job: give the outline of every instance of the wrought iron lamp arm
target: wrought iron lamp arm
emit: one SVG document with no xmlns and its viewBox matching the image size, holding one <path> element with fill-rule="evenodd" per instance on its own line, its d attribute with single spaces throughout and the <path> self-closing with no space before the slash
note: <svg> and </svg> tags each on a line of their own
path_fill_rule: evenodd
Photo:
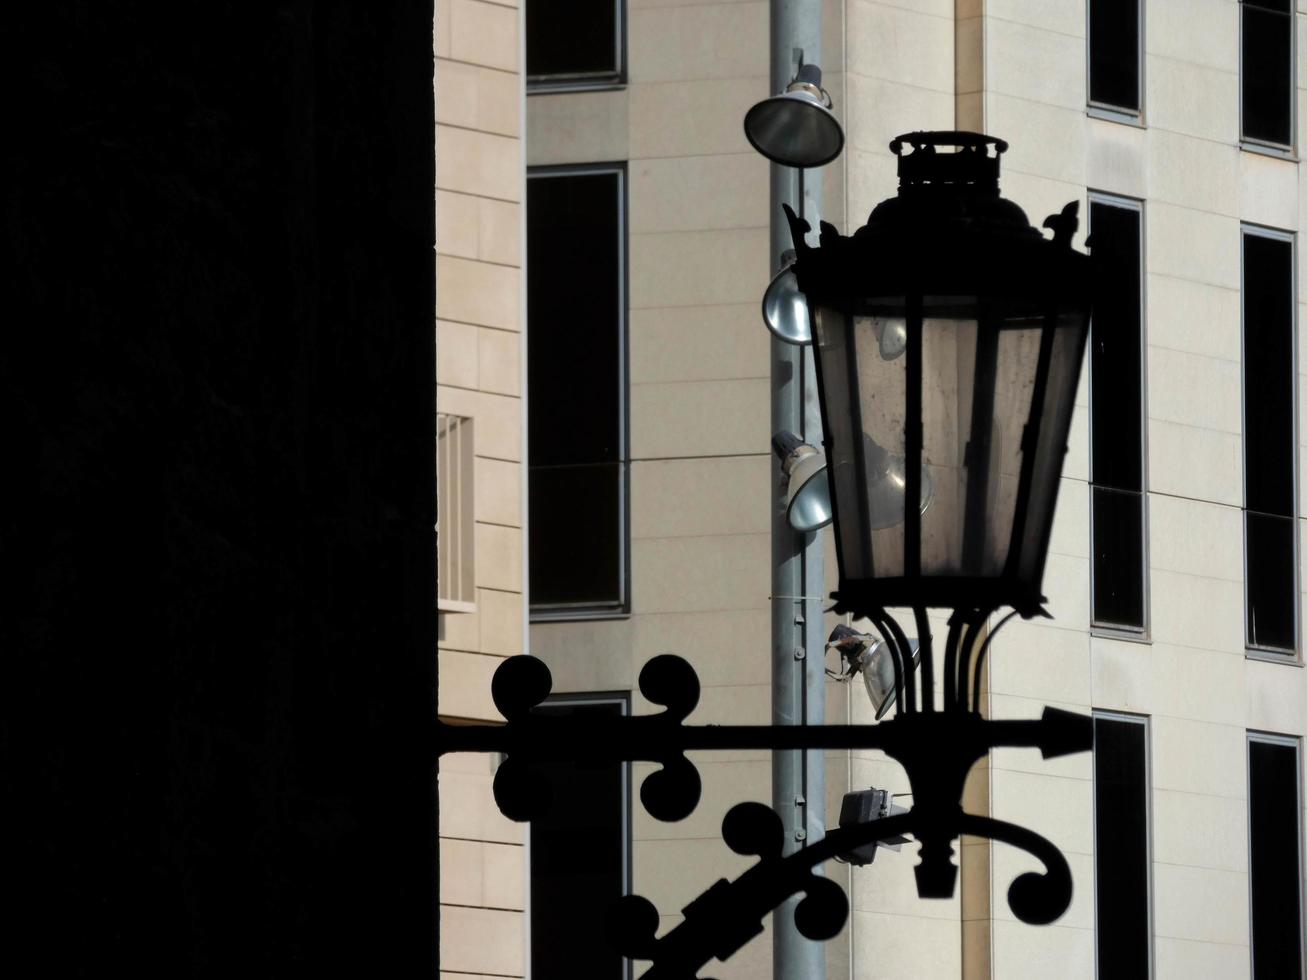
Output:
<svg viewBox="0 0 1307 980">
<path fill-rule="evenodd" d="M 544 663 L 530 656 L 510 657 L 496 670 L 491 693 L 505 724 L 459 726 L 437 723 L 435 752 L 499 752 L 506 756 L 495 774 L 494 793 L 502 813 L 514 820 L 528 820 L 548 807 L 550 789 L 540 764 L 561 759 L 584 762 L 649 761 L 661 764 L 640 786 L 643 807 L 658 820 L 676 821 L 692 813 L 701 795 L 701 777 L 686 752 L 738 749 L 880 749 L 905 767 L 915 802 L 910 812 L 830 832 L 821 840 L 784 858 L 780 817 L 760 802 L 734 806 L 723 821 L 723 840 L 737 853 L 758 856 L 757 864 L 734 881 L 719 880 L 684 909 L 685 921 L 658 939 L 658 911 L 640 895 L 623 897 L 613 913 L 616 938 L 626 954 L 655 963 L 642 980 L 693 980 L 709 959 L 726 959 L 762 930 L 763 918 L 793 894 L 805 894 L 794 910 L 797 929 L 814 941 L 833 938 L 847 917 L 848 901 L 838 884 L 812 871 L 820 863 L 870 842 L 909 832 L 921 843 L 916 878 L 922 897 L 952 895 L 956 881 L 952 842 L 962 833 L 991 837 L 1023 848 L 1044 862 L 1046 872 L 1019 875 L 1009 888 L 1009 902 L 1016 916 L 1031 923 L 1050 922 L 1066 910 L 1071 894 L 1070 868 L 1052 843 L 1032 832 L 991 818 L 965 814 L 960 805 L 964 783 L 974 763 L 994 747 L 1035 747 L 1046 757 L 1087 750 L 1092 746 L 1092 719 L 1050 707 L 1036 720 L 991 720 L 968 708 L 965 699 L 971 649 L 978 647 L 982 659 L 993 631 L 981 640 L 978 627 L 988 612 L 977 610 L 949 624 L 945 712 L 929 710 L 931 683 L 923 674 L 921 706 L 915 705 L 911 671 L 896 671 L 902 712 L 876 725 L 798 726 L 724 726 L 683 724 L 700 698 L 698 676 L 685 660 L 667 653 L 647 662 L 638 679 L 643 696 L 665 710 L 652 715 L 587 718 L 559 717 L 531 711 L 549 695 L 553 681 Z M 879 609 L 875 621 L 900 666 L 912 648 L 894 620 Z M 925 658 L 931 658 L 930 639 L 923 611 L 917 620 Z"/>
<path fill-rule="evenodd" d="M 1037 747 L 1047 756 L 1086 750 L 1092 745 L 1092 722 L 1086 717 L 1047 707 L 1040 720 L 989 720 L 971 711 L 906 712 L 877 725 L 807 726 L 691 726 L 683 723 L 698 701 L 699 681 L 687 661 L 664 654 L 647 663 L 640 676 L 641 693 L 666 709 L 654 715 L 586 719 L 543 716 L 530 711 L 549 695 L 552 681 L 546 665 L 532 657 L 508 658 L 496 672 L 491 693 L 507 724 L 455 726 L 439 723 L 435 732 L 436 752 L 501 752 L 506 758 L 495 774 L 494 791 L 501 810 L 512 819 L 527 820 L 548 806 L 549 789 L 538 772 L 539 763 L 550 760 L 645 761 L 661 764 L 641 785 L 641 799 L 650 814 L 663 821 L 680 820 L 693 811 L 702 793 L 698 770 L 685 754 L 690 751 L 769 749 L 880 749 L 904 765 L 920 801 L 925 793 L 956 805 L 969 768 L 994 746 Z"/>
<path fill-rule="evenodd" d="M 761 725 L 669 725 L 664 714 L 610 719 L 544 719 L 525 726 L 501 725 L 439 725 L 438 752 L 495 752 L 512 756 L 516 751 L 540 758 L 576 758 L 581 754 L 596 760 L 641 761 L 657 762 L 669 755 L 692 751 L 768 749 L 882 749 L 893 755 L 906 739 L 918 736 L 905 730 L 910 723 L 897 717 L 872 725 L 779 726 Z M 1090 745 L 1065 746 L 1063 725 L 1068 723 L 1078 730 L 1088 717 L 1047 706 L 1039 719 L 986 719 L 968 711 L 964 725 L 981 738 L 980 755 L 992 747 L 1028 747 L 1041 749 L 1045 757 L 1089 749 Z M 1050 734 L 1050 722 L 1058 727 Z"/>
</svg>

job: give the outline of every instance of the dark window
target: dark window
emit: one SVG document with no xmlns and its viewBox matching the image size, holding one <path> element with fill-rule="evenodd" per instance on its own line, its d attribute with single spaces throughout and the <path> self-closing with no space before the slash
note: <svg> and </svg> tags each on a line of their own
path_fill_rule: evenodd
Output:
<svg viewBox="0 0 1307 980">
<path fill-rule="evenodd" d="M 1297 741 L 1251 736 L 1248 745 L 1251 935 L 1253 980 L 1279 980 L 1302 977 L 1301 896 L 1299 884 L 1301 871 L 1298 773 L 1299 767 Z"/>
<path fill-rule="evenodd" d="M 544 170 L 531 173 L 527 189 L 528 335 L 529 580 L 533 610 L 563 614 L 625 610 L 626 602 L 626 482 L 624 334 L 624 191 L 622 170 L 609 167 L 584 170 Z"/>
<path fill-rule="evenodd" d="M 530 823 L 530 858 L 531 976 L 542 978 L 584 977 L 599 980 L 625 980 L 629 975 L 627 962 L 607 940 L 604 926 L 613 902 L 629 891 L 627 870 L 629 835 L 626 774 L 623 762 L 598 763 L 552 763 L 541 767 L 552 799 L 548 812 Z M 537 713 L 565 716 L 626 714 L 625 700 L 558 700 L 534 708 Z"/>
<path fill-rule="evenodd" d="M 1288 651 L 1296 650 L 1295 440 L 1294 431 L 1294 319 L 1293 246 L 1291 240 L 1246 230 L 1243 236 L 1243 354 L 1246 588 L 1248 645 L 1255 648 Z"/>
<path fill-rule="evenodd" d="M 1244 139 L 1287 146 L 1293 142 L 1292 108 L 1293 80 L 1292 48 L 1293 16 L 1290 0 L 1241 0 L 1241 132 Z"/>
<path fill-rule="evenodd" d="M 1092 464 L 1092 570 L 1093 622 L 1097 625 L 1140 630 L 1146 627 L 1145 526 L 1143 427 L 1141 212 L 1135 205 L 1090 199 L 1090 237 L 1094 274 L 1094 310 L 1090 346 Z"/>
<path fill-rule="evenodd" d="M 601 85 L 621 82 L 623 75 L 623 0 L 526 0 L 526 55 L 528 84 L 540 87 L 567 85 Z"/>
<path fill-rule="evenodd" d="M 1089 0 L 1089 99 L 1092 104 L 1105 106 L 1134 113 L 1140 109 L 1140 63 L 1141 21 L 1138 0 Z"/>
<path fill-rule="evenodd" d="M 1117 980 L 1145 980 L 1150 976 L 1150 919 L 1147 730 L 1145 719 L 1095 714 L 1094 723 L 1095 869 L 1097 976 Z"/>
</svg>

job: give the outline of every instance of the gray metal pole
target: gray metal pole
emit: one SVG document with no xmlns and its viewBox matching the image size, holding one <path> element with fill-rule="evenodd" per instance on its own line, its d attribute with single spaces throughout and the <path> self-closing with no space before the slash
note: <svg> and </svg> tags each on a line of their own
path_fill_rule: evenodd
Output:
<svg viewBox="0 0 1307 980">
<path fill-rule="evenodd" d="M 772 720 L 774 725 L 824 724 L 824 648 L 822 630 L 823 561 L 820 535 L 793 532 L 785 516 L 779 461 L 772 457 Z M 823 750 L 773 752 L 773 808 L 780 814 L 785 832 L 786 855 L 824 837 L 825 782 Z M 771 432 L 786 430 L 801 434 L 807 443 L 822 445 L 810 351 L 771 339 Z M 771 92 L 784 91 L 801 62 L 820 65 L 821 0 L 771 0 Z M 803 172 L 775 164 L 771 165 L 770 232 L 772 259 L 778 269 L 781 254 L 792 245 L 780 205 L 787 202 L 817 227 L 821 182 L 820 171 Z M 803 938 L 794 927 L 793 911 L 798 899 L 793 897 L 776 909 L 773 919 L 773 980 L 825 980 L 824 945 Z"/>
</svg>

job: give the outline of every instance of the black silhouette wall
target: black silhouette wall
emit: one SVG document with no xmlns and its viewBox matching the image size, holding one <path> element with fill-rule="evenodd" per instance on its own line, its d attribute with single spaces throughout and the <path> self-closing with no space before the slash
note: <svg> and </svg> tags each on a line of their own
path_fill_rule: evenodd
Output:
<svg viewBox="0 0 1307 980">
<path fill-rule="evenodd" d="M 6 30 L 12 46 L 3 193 L 6 252 L 0 380 L 0 500 L 0 725 L 3 732 L 8 963 L 30 962 L 42 976 L 100 975 L 116 965 L 146 977 L 434 976 L 436 827 L 429 730 L 434 714 L 434 384 L 432 5 L 277 2 L 255 4 L 35 4 Z"/>
</svg>

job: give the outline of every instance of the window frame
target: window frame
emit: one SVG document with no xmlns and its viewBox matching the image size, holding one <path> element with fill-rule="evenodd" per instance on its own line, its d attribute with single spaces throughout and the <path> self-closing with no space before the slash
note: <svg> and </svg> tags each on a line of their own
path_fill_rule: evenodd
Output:
<svg viewBox="0 0 1307 980">
<path fill-rule="evenodd" d="M 1092 7 L 1095 0 L 1087 0 L 1085 7 L 1085 75 L 1086 113 L 1091 117 L 1141 128 L 1145 128 L 1146 90 L 1146 11 L 1147 3 L 1143 0 L 1135 0 L 1138 24 L 1138 43 L 1136 48 L 1137 70 L 1137 97 L 1138 107 L 1134 109 L 1094 100 L 1090 97 L 1092 81 L 1092 60 L 1090 56 L 1092 41 Z"/>
<path fill-rule="evenodd" d="M 625 160 L 592 163 L 530 166 L 526 168 L 526 181 L 550 177 L 613 173 L 617 176 L 618 190 L 618 338 L 618 429 L 620 474 L 617 506 L 620 525 L 618 537 L 619 600 L 609 603 L 564 603 L 536 604 L 528 594 L 529 623 L 588 621 L 629 618 L 632 609 L 630 488 L 631 470 L 630 439 L 630 376 L 629 353 L 630 310 L 629 297 L 629 191 L 628 168 Z M 527 517 L 525 531 L 529 543 L 530 485 L 530 446 L 524 446 L 524 465 L 527 472 L 527 497 L 524 508 Z M 526 361 L 529 375 L 531 331 L 528 305 Z M 531 412 L 531 391 L 527 388 L 526 411 Z M 528 564 L 525 575 L 529 592 L 530 569 Z M 524 221 L 529 222 L 526 207 L 524 193 Z M 524 272 L 530 274 L 529 265 Z"/>
<path fill-rule="evenodd" d="M 621 831 L 623 850 L 621 887 L 623 895 L 632 893 L 634 844 L 633 835 L 634 817 L 632 805 L 632 788 L 633 766 L 629 760 L 620 762 L 621 781 Z M 617 704 L 622 717 L 631 716 L 632 698 L 630 692 L 617 691 L 550 694 L 541 705 L 569 707 L 598 704 Z M 528 822 L 525 835 L 526 881 L 524 914 L 526 927 L 526 976 L 531 975 L 534 940 L 534 918 L 531 900 L 532 890 L 532 874 L 531 853 L 533 846 L 531 824 Z M 631 957 L 623 956 L 622 980 L 633 980 L 634 962 Z"/>
<path fill-rule="evenodd" d="M 1145 875 L 1146 879 L 1148 918 L 1146 931 L 1148 947 L 1148 974 L 1150 978 L 1156 975 L 1155 911 L 1154 848 L 1154 826 L 1152 768 L 1152 728 L 1150 716 L 1105 709 L 1093 709 L 1090 716 L 1095 723 L 1100 719 L 1117 722 L 1141 725 L 1144 734 L 1143 777 L 1145 792 L 1145 810 L 1144 814 L 1146 847 Z M 1098 859 L 1100 836 L 1098 817 L 1098 786 L 1095 778 L 1096 762 L 1091 759 L 1091 799 L 1093 828 L 1094 866 L 1093 934 L 1094 976 L 1099 979 L 1099 914 Z"/>
<path fill-rule="evenodd" d="M 435 459 L 437 481 L 436 522 L 438 572 L 437 613 L 475 613 L 477 609 L 476 550 L 475 418 L 437 411 Z M 442 523 L 442 514 L 453 519 Z"/>
<path fill-rule="evenodd" d="M 1090 635 L 1151 644 L 1151 584 L 1149 459 L 1148 390 L 1147 378 L 1148 368 L 1146 214 L 1143 200 L 1091 189 L 1087 193 L 1087 230 L 1092 237 L 1092 213 L 1094 203 L 1136 212 L 1138 216 L 1139 256 L 1139 333 L 1140 453 L 1141 537 L 1140 550 L 1143 616 L 1139 627 L 1095 619 L 1095 591 L 1097 583 L 1093 570 L 1093 552 L 1095 540 L 1094 503 L 1095 482 L 1093 468 L 1094 388 L 1092 351 L 1087 357 L 1089 458 L 1088 501 L 1090 532 Z M 1091 322 L 1089 344 L 1093 343 Z"/>
<path fill-rule="evenodd" d="M 1244 61 L 1245 48 L 1244 39 L 1244 10 L 1247 0 L 1236 0 L 1239 11 L 1238 74 L 1238 109 L 1239 113 L 1238 130 L 1240 149 L 1247 151 L 1289 160 L 1297 160 L 1297 56 L 1297 0 L 1290 0 L 1289 21 L 1289 86 L 1290 94 L 1288 111 L 1289 119 L 1289 142 L 1284 144 L 1247 136 L 1244 130 L 1244 84 L 1245 80 Z"/>
<path fill-rule="evenodd" d="M 1248 936 L 1250 977 L 1255 976 L 1254 967 L 1255 949 L 1253 923 L 1252 829 L 1253 825 L 1252 800 L 1252 744 L 1256 742 L 1294 748 L 1295 753 L 1296 805 L 1294 810 L 1297 820 L 1298 867 L 1295 879 L 1298 885 L 1299 921 L 1299 956 L 1303 971 L 1307 970 L 1307 898 L 1303 882 L 1307 857 L 1304 853 L 1303 832 L 1303 761 L 1301 737 L 1259 730 L 1250 729 L 1245 732 L 1245 797 L 1247 808 L 1245 824 L 1246 852 L 1249 858 L 1248 869 Z"/>
<path fill-rule="evenodd" d="M 614 47 L 617 63 L 616 71 L 566 73 L 535 75 L 525 74 L 526 59 L 523 55 L 525 91 L 527 95 L 624 89 L 628 84 L 627 0 L 611 0 L 615 8 Z M 529 41 L 526 32 L 525 6 L 523 12 L 523 52 Z M 541 2 L 541 0 L 525 0 L 525 2 Z"/>
<path fill-rule="evenodd" d="M 1240 318 L 1241 500 L 1240 515 L 1243 604 L 1243 639 L 1246 658 L 1274 663 L 1302 665 L 1301 558 L 1300 523 L 1301 517 L 1299 467 L 1300 463 L 1298 414 L 1299 408 L 1298 361 L 1299 357 L 1298 326 L 1298 252 L 1295 232 L 1241 221 L 1239 246 L 1240 262 Z M 1290 305 L 1292 316 L 1290 335 L 1292 365 L 1291 378 L 1291 440 L 1294 456 L 1290 468 L 1292 483 L 1291 499 L 1294 513 L 1288 518 L 1292 521 L 1293 572 L 1293 649 L 1255 645 L 1249 642 L 1251 613 L 1249 580 L 1247 514 L 1248 469 L 1245 436 L 1248 430 L 1248 396 L 1245 365 L 1247 336 L 1246 307 L 1247 288 L 1244 238 L 1250 235 L 1285 242 L 1290 245 Z"/>
</svg>

